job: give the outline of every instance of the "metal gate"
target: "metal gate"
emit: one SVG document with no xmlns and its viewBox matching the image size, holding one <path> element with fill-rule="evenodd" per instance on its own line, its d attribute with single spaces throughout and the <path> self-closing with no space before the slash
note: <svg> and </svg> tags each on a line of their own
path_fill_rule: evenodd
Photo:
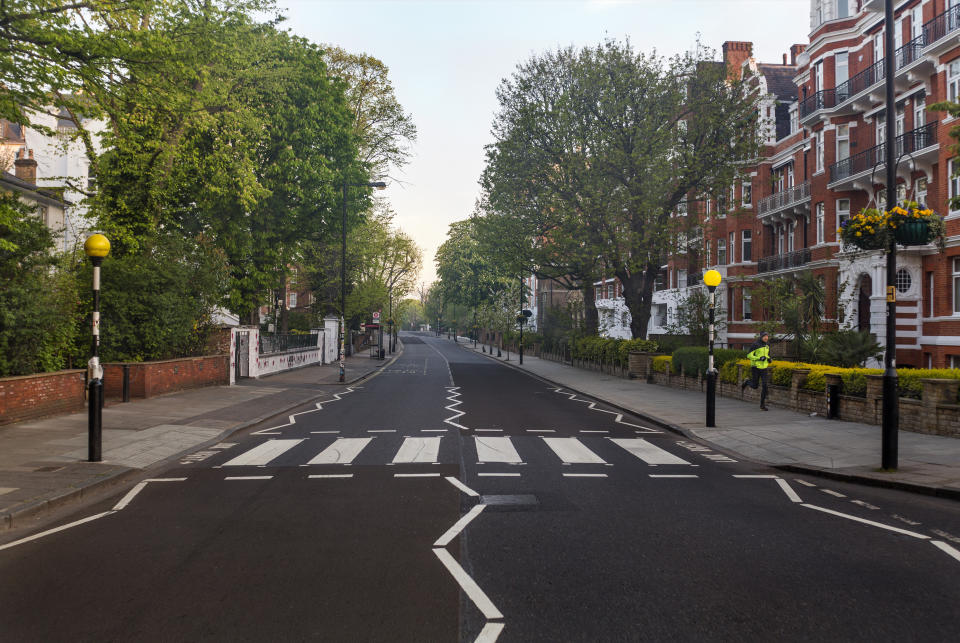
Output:
<svg viewBox="0 0 960 643">
<path fill-rule="evenodd" d="M 238 332 L 236 335 L 236 346 L 235 379 L 249 378 L 249 351 L 250 341 L 249 332 Z"/>
</svg>

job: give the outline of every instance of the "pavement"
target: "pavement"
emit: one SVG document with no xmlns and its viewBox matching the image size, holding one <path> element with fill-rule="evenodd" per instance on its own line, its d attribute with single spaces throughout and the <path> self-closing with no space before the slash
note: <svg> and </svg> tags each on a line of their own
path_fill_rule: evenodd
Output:
<svg viewBox="0 0 960 643">
<path fill-rule="evenodd" d="M 242 380 L 235 386 L 215 386 L 178 392 L 143 400 L 112 404 L 104 407 L 102 423 L 102 463 L 88 463 L 88 420 L 86 411 L 0 426 L 0 532 L 29 526 L 34 519 L 65 508 L 80 500 L 101 497 L 119 485 L 147 477 L 150 471 L 204 447 L 215 445 L 237 432 L 343 389 L 337 364 L 309 366 L 259 379 Z M 359 382 L 397 358 L 376 361 L 364 350 L 346 359 L 347 385 Z"/>
<path fill-rule="evenodd" d="M 205 447 L 212 447 L 235 433 L 340 390 L 337 365 L 307 367 L 232 386 L 208 387 L 107 406 L 103 416 L 103 463 L 87 463 L 87 412 L 0 426 L 0 532 L 29 526 L 32 520 L 63 509 L 80 500 L 105 496 L 116 486 L 149 477 L 149 472 Z M 774 407 L 764 414 L 754 404 L 725 397 L 716 398 L 716 428 L 705 428 L 704 395 L 578 368 L 526 355 L 520 367 L 515 352 L 498 360 L 569 390 L 576 391 L 665 428 L 702 441 L 733 456 L 794 471 L 960 499 L 960 439 L 900 431 L 898 471 L 880 471 L 880 426 L 829 420 Z M 347 359 L 348 384 L 362 380 L 393 360 L 373 360 L 364 352 Z M 459 338 L 462 348 L 484 354 L 465 338 Z"/>
<path fill-rule="evenodd" d="M 762 412 L 755 403 L 719 396 L 716 400 L 716 428 L 705 427 L 705 395 L 695 391 L 681 390 L 574 367 L 567 364 L 525 355 L 523 365 L 518 365 L 518 354 L 502 352 L 500 361 L 567 389 L 578 392 L 682 435 L 700 440 L 727 454 L 786 470 L 824 476 L 842 480 L 960 499 L 960 439 L 902 431 L 898 435 L 898 469 L 892 473 L 881 470 L 881 426 L 827 419 L 771 406 L 769 412 Z M 480 345 L 474 350 L 472 341 L 462 337 L 458 340 L 465 350 L 482 352 Z M 489 359 L 499 359 L 487 353 Z"/>
</svg>

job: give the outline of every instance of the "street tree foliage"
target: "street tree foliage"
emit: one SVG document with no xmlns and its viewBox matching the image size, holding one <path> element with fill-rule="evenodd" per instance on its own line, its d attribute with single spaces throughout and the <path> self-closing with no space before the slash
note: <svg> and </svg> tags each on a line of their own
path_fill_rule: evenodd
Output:
<svg viewBox="0 0 960 643">
<path fill-rule="evenodd" d="M 532 57 L 498 88 L 499 109 L 493 124 L 494 143 L 487 147 L 487 165 L 482 182 L 493 211 L 511 234 L 526 234 L 533 249 L 530 264 L 576 275 L 586 291 L 592 278 L 615 275 L 624 286 L 624 297 L 632 315 L 631 331 L 635 338 L 646 338 L 655 279 L 674 248 L 679 233 L 693 230 L 693 218 L 673 216 L 690 195 L 722 194 L 734 181 L 743 163 L 755 156 L 757 149 L 757 112 L 743 81 L 735 80 L 722 63 L 712 62 L 713 53 L 702 48 L 670 58 L 636 52 L 630 43 L 610 40 L 594 47 L 561 49 Z"/>
<path fill-rule="evenodd" d="M 481 237 L 477 219 L 472 218 L 450 224 L 447 238 L 434 255 L 444 301 L 449 304 L 457 304 L 470 308 L 475 308 L 494 299 L 498 293 L 509 288 L 511 283 L 516 283 L 522 273 L 513 266 L 495 261 L 500 255 L 491 251 L 491 244 L 485 244 Z"/>
<path fill-rule="evenodd" d="M 347 100 L 350 110 L 353 131 L 360 148 L 360 161 L 376 179 L 388 177 L 392 168 L 402 168 L 409 160 L 412 144 L 416 141 L 417 131 L 411 115 L 405 112 L 396 97 L 388 72 L 388 68 L 381 60 L 366 54 L 353 54 L 335 46 L 325 46 L 324 57 L 330 75 L 345 83 Z"/>
</svg>

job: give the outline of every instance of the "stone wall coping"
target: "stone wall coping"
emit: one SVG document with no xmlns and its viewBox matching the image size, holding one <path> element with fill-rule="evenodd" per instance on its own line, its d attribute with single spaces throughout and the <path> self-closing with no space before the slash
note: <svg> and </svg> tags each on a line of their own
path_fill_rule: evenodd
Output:
<svg viewBox="0 0 960 643">
<path fill-rule="evenodd" d="M 956 383 L 960 387 L 960 379 L 950 378 L 921 378 L 921 383 L 942 384 L 952 384 Z"/>
<path fill-rule="evenodd" d="M 127 365 L 146 366 L 163 364 L 177 362 L 196 361 L 217 358 L 222 358 L 228 354 L 224 353 L 222 354 L 218 354 L 202 356 L 197 356 L 178 358 L 174 358 L 165 360 L 145 361 L 115 362 L 107 362 L 103 363 L 103 366 L 122 366 Z"/>
<path fill-rule="evenodd" d="M 36 378 L 53 377 L 79 373 L 84 374 L 87 369 L 67 369 L 59 371 L 48 372 L 16 376 L 11 376 L 0 378 L 0 383 L 6 382 Z"/>
<path fill-rule="evenodd" d="M 321 350 L 321 346 L 314 346 L 312 347 L 302 348 L 270 353 L 262 353 L 259 357 L 263 358 L 304 352 L 313 351 L 317 351 Z"/>
</svg>

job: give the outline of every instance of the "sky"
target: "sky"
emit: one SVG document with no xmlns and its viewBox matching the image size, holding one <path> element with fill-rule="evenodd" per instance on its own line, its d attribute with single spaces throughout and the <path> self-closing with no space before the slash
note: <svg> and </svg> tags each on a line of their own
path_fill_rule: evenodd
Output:
<svg viewBox="0 0 960 643">
<path fill-rule="evenodd" d="M 397 98 L 416 123 L 419 135 L 410 161 L 380 195 L 387 197 L 396 215 L 395 224 L 414 239 L 424 252 L 424 268 L 419 281 L 430 283 L 435 279 L 434 251 L 445 240 L 448 224 L 469 217 L 479 194 L 478 182 L 484 166 L 484 146 L 492 141 L 490 130 L 497 107 L 495 92 L 502 79 L 509 77 L 517 65 L 539 53 L 560 47 L 595 45 L 608 38 L 629 39 L 637 50 L 671 55 L 692 49 L 699 33 L 701 42 L 719 54 L 723 41 L 751 41 L 757 62 L 780 63 L 792 44 L 808 42 L 810 2 L 803 0 L 277 0 L 287 16 L 286 28 L 318 44 L 334 44 L 354 53 L 368 53 L 388 65 Z"/>
</svg>

